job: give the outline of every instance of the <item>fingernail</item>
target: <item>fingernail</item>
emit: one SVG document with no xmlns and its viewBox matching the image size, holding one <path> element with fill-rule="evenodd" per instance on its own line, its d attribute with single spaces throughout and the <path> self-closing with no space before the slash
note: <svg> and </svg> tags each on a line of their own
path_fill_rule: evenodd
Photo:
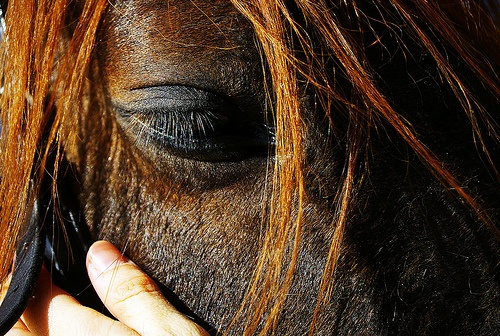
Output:
<svg viewBox="0 0 500 336">
<path fill-rule="evenodd" d="M 124 256 L 116 247 L 110 243 L 105 241 L 96 241 L 90 248 L 87 255 L 87 265 L 91 266 L 99 272 L 103 272 L 118 264 L 127 262 L 130 260 Z"/>
</svg>

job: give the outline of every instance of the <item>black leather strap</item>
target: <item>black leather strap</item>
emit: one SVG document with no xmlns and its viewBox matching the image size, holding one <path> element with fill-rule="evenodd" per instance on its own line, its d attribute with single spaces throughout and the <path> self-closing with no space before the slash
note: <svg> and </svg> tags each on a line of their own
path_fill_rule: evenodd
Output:
<svg viewBox="0 0 500 336">
<path fill-rule="evenodd" d="M 0 307 L 0 335 L 3 335 L 12 328 L 25 309 L 33 293 L 42 264 L 45 243 L 44 240 L 45 235 L 41 231 L 40 222 L 38 219 L 39 214 L 37 201 L 33 207 L 33 212 L 26 227 L 26 231 L 19 243 L 17 250 L 15 266 L 11 282 L 5 297 Z"/>
</svg>

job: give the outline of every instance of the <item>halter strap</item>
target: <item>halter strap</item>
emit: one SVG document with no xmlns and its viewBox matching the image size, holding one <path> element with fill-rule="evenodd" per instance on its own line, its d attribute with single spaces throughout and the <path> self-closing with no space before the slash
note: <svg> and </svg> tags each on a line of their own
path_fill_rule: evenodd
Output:
<svg viewBox="0 0 500 336">
<path fill-rule="evenodd" d="M 38 218 L 39 214 L 37 201 L 35 201 L 32 214 L 26 228 L 26 231 L 18 245 L 16 253 L 16 260 L 13 275 L 6 295 L 0 307 L 0 335 L 3 335 L 12 328 L 25 310 L 35 288 L 38 276 L 42 265 L 44 249 L 44 234 L 42 234 Z"/>
</svg>

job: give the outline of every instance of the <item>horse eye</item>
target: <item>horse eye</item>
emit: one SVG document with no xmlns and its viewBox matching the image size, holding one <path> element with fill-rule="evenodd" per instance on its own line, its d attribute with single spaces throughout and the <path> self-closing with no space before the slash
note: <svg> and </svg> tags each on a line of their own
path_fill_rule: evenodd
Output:
<svg viewBox="0 0 500 336">
<path fill-rule="evenodd" d="M 128 135 L 133 137 L 138 144 L 177 156 L 200 161 L 238 161 L 257 156 L 267 156 L 274 143 L 273 129 L 264 122 L 261 112 L 247 114 L 236 104 L 215 93 L 187 86 L 155 86 L 132 90 L 135 96 L 140 98 L 130 103 L 123 104 L 116 102 L 112 102 L 118 114 L 118 120 Z"/>
</svg>

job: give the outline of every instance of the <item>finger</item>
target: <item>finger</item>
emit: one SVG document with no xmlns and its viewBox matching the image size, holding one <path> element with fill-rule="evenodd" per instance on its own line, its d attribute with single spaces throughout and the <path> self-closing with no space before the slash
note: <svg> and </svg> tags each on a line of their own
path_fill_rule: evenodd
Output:
<svg viewBox="0 0 500 336">
<path fill-rule="evenodd" d="M 92 244 L 87 257 L 87 269 L 92 283 L 97 293 L 108 309 L 116 318 L 142 335 L 207 335 L 203 329 L 180 313 L 164 298 L 157 285 L 131 261 L 120 253 L 112 244 L 102 241 Z"/>
<path fill-rule="evenodd" d="M 33 335 L 48 335 L 52 336 L 65 335 L 131 335 L 138 336 L 135 331 L 117 321 L 111 319 L 87 307 L 82 306 L 79 302 L 64 291 L 51 283 L 50 275 L 43 266 L 33 298 L 30 301 L 22 317 L 25 325 L 25 336 L 27 329 Z M 21 331 L 21 325 L 17 330 Z"/>
<path fill-rule="evenodd" d="M 31 333 L 24 322 L 20 318 L 16 323 L 5 335 L 6 336 L 27 336 L 32 335 Z"/>
</svg>

